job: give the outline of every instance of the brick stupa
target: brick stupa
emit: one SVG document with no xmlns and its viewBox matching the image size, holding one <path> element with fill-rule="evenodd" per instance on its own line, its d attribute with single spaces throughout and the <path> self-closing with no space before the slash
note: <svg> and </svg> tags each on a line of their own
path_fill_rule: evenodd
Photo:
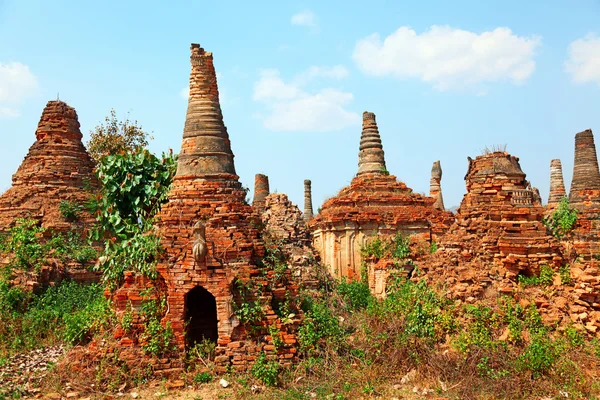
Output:
<svg viewBox="0 0 600 400">
<path fill-rule="evenodd" d="M 595 256 L 600 255 L 600 175 L 593 133 L 590 129 L 575 134 L 574 163 L 573 175 L 569 195 L 569 204 L 578 211 L 578 219 L 572 237 L 575 252 L 586 260 L 595 260 Z"/>
<path fill-rule="evenodd" d="M 557 206 L 560 202 L 566 195 L 563 177 L 562 165 L 560 159 L 552 159 L 550 166 L 550 183 L 548 203 L 548 208 L 553 208 Z"/>
<path fill-rule="evenodd" d="M 273 280 L 273 272 L 261 263 L 265 248 L 259 231 L 260 217 L 245 200 L 246 193 L 236 175 L 228 133 L 223 121 L 212 54 L 196 44 L 191 45 L 190 95 L 177 171 L 169 195 L 158 216 L 158 228 L 165 253 L 157 268 L 162 279 L 149 283 L 143 278 L 126 275 L 126 282 L 113 297 L 119 314 L 125 311 L 130 303 L 136 308 L 140 305 L 140 291 L 144 285 L 154 285 L 162 289 L 166 298 L 168 311 L 163 319 L 163 324 L 169 323 L 173 330 L 178 350 L 182 351 L 204 340 L 216 342 L 215 362 L 222 373 L 229 366 L 242 371 L 251 366 L 261 350 L 267 352 L 270 358 L 279 359 L 282 364 L 290 364 L 296 355 L 294 329 L 299 323 L 299 312 L 289 324 L 283 325 L 274 309 L 286 299 L 286 295 L 293 297 L 297 287 Z M 258 320 L 249 322 L 239 319 L 236 312 L 244 304 L 260 304 L 262 309 Z M 272 340 L 257 343 L 256 336 L 268 334 L 268 325 L 280 330 L 284 346 L 275 351 Z M 176 357 L 155 365 L 156 370 L 169 370 L 177 366 Z M 121 332 L 121 346 L 130 346 L 132 339 Z"/>
<path fill-rule="evenodd" d="M 364 112 L 359 152 L 358 172 L 349 186 L 344 188 L 334 197 L 325 201 L 318 215 L 309 222 L 315 248 L 319 251 L 323 264 L 329 266 L 332 274 L 339 277 L 359 278 L 362 259 L 360 252 L 362 246 L 369 240 L 379 235 L 391 237 L 400 232 L 406 235 L 418 235 L 425 240 L 430 241 L 445 230 L 453 221 L 451 213 L 438 210 L 434 206 L 436 200 L 416 193 L 387 172 L 382 144 L 374 114 L 370 112 Z"/>
<path fill-rule="evenodd" d="M 36 139 L 22 163 L 12 178 L 12 186 L 0 198 L 0 231 L 5 231 L 15 224 L 15 218 L 32 218 L 38 220 L 49 231 L 65 231 L 71 228 L 71 222 L 66 220 L 59 211 L 60 201 L 69 201 L 81 205 L 88 200 L 90 195 L 86 188 L 97 188 L 97 182 L 93 173 L 94 163 L 84 147 L 77 114 L 74 108 L 61 101 L 49 101 L 43 111 L 35 134 Z M 79 223 L 91 223 L 93 219 L 87 212 L 80 212 Z"/>
<path fill-rule="evenodd" d="M 521 168 L 518 158 L 504 152 L 495 152 L 479 156 L 474 160 L 469 157 L 469 167 L 465 178 L 467 191 L 456 214 L 456 221 L 439 241 L 439 250 L 420 266 L 432 282 L 446 282 L 454 296 L 461 298 L 476 298 L 482 295 L 486 288 L 494 282 L 497 290 L 509 293 L 517 283 L 517 275 L 532 276 L 539 275 L 541 266 L 546 265 L 556 269 L 564 264 L 559 243 L 547 230 L 542 221 L 544 209 Z M 499 283 L 500 279 L 505 279 L 504 283 Z"/>
</svg>

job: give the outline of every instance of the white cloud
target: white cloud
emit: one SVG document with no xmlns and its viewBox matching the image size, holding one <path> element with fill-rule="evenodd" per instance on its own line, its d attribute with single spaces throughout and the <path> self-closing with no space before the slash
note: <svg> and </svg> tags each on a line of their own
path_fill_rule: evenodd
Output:
<svg viewBox="0 0 600 400">
<path fill-rule="evenodd" d="M 509 28 L 499 28 L 479 34 L 446 26 L 432 26 L 428 31 L 418 34 L 407 26 L 402 26 L 383 40 L 376 33 L 359 40 L 355 47 L 353 57 L 359 68 L 367 74 L 377 76 L 394 76 L 398 78 L 417 78 L 433 84 L 438 90 L 459 89 L 477 86 L 485 82 L 508 80 L 518 84 L 523 82 L 531 76 L 535 67 L 534 56 L 536 48 L 540 45 L 541 40 L 538 36 L 526 37 L 514 35 Z"/>
<path fill-rule="evenodd" d="M 6 106 L 5 104 L 15 105 L 20 104 L 28 97 L 36 93 L 38 86 L 37 78 L 29 69 L 27 65 L 18 62 L 0 63 L 0 117 L 5 118 L 16 117 L 20 115 L 19 111 L 13 107 Z"/>
<path fill-rule="evenodd" d="M 4 107 L 0 106 L 0 118 L 12 118 L 20 116 L 20 112 L 16 109 L 9 107 Z"/>
<path fill-rule="evenodd" d="M 577 83 L 582 83 L 595 82 L 600 86 L 600 39 L 592 34 L 588 34 L 586 37 L 573 41 L 569 46 L 568 51 L 569 57 L 565 64 L 566 71 L 571 74 L 573 81 Z"/>
<path fill-rule="evenodd" d="M 359 115 L 343 108 L 354 99 L 352 93 L 345 92 L 331 88 L 323 88 L 314 93 L 310 93 L 302 87 L 318 76 L 333 79 L 341 79 L 348 75 L 348 71 L 344 67 L 338 66 L 334 67 L 312 67 L 296 76 L 291 82 L 285 82 L 277 69 L 268 69 L 261 71 L 260 78 L 255 84 L 254 88 L 253 99 L 263 103 L 268 111 L 268 115 L 263 118 L 263 125 L 268 129 L 276 131 L 307 131 L 318 132 L 335 131 L 360 122 Z"/>
<path fill-rule="evenodd" d="M 303 26 L 312 27 L 316 27 L 316 17 L 311 10 L 304 10 L 292 16 L 291 21 L 292 25 Z"/>
</svg>

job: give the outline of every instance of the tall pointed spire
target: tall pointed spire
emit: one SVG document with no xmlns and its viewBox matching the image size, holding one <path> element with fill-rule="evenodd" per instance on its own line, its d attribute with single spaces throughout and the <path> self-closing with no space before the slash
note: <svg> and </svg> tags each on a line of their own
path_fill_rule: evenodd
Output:
<svg viewBox="0 0 600 400">
<path fill-rule="evenodd" d="M 591 130 L 590 129 L 577 133 L 575 139 L 575 152 L 573 176 L 570 191 L 570 201 L 575 202 L 584 200 L 585 195 L 583 191 L 593 189 L 600 189 L 600 174 L 593 134 Z"/>
<path fill-rule="evenodd" d="M 434 161 L 431 172 L 430 187 L 430 197 L 433 197 L 435 200 L 434 207 L 440 210 L 445 210 L 441 188 L 442 171 L 439 159 L 438 161 Z"/>
<path fill-rule="evenodd" d="M 237 180 L 233 159 L 234 155 L 231 150 L 229 137 L 223 119 L 219 101 L 219 95 L 216 75 L 213 63 L 213 57 L 211 52 L 207 52 L 197 44 L 191 44 L 191 67 L 188 106 L 184 130 L 182 148 L 179 156 L 177 176 L 192 176 L 207 179 L 222 179 Z"/>
<path fill-rule="evenodd" d="M 311 189 L 311 180 L 306 179 L 305 181 L 304 179 L 304 214 L 303 216 L 305 221 L 308 221 L 313 218 L 312 194 Z"/>
<path fill-rule="evenodd" d="M 270 192 L 268 176 L 261 174 L 256 174 L 255 177 L 254 193 L 252 206 L 261 214 L 264 212 L 265 206 L 265 199 L 269 194 Z"/>
<path fill-rule="evenodd" d="M 560 159 L 552 159 L 550 165 L 550 188 L 549 192 L 548 205 L 554 205 L 560 202 L 560 201 L 566 194 L 563 177 L 562 166 Z"/>
<path fill-rule="evenodd" d="M 365 111 L 363 114 L 363 119 L 362 132 L 359 150 L 358 175 L 368 173 L 384 173 L 386 170 L 383 147 L 381 141 L 374 113 Z"/>
</svg>

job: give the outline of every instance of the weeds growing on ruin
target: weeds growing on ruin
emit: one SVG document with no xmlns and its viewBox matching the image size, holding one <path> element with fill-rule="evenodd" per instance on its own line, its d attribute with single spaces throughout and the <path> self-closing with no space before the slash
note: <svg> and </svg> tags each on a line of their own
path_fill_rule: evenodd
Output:
<svg viewBox="0 0 600 400">
<path fill-rule="evenodd" d="M 12 287 L 5 281 L 0 280 L 0 333 L 0 358 L 14 353 L 34 349 L 45 345 L 58 343 L 71 344 L 84 343 L 91 338 L 94 333 L 102 331 L 109 326 L 113 318 L 108 302 L 104 297 L 102 287 L 98 285 L 83 285 L 73 282 L 64 282 L 49 288 L 39 294 L 28 293 L 17 287 Z"/>
<path fill-rule="evenodd" d="M 548 229 L 552 235 L 560 239 L 561 238 L 573 230 L 577 221 L 577 210 L 571 207 L 569 203 L 568 199 L 565 195 L 561 200 L 552 215 L 541 220 Z"/>
<path fill-rule="evenodd" d="M 78 220 L 80 213 L 84 210 L 84 206 L 76 202 L 64 200 L 61 200 L 59 204 L 59 211 L 64 218 L 68 221 L 72 222 Z"/>
<path fill-rule="evenodd" d="M 41 227 L 37 220 L 18 218 L 13 226 L 0 242 L 0 253 L 10 255 L 8 265 L 2 267 L 1 273 L 4 279 L 8 279 L 14 271 L 32 272 L 38 272 L 45 263 L 52 258 L 65 262 L 75 261 L 81 264 L 85 264 L 93 260 L 98 256 L 95 249 L 87 244 L 78 232 L 70 231 L 63 233 L 48 232 L 46 228 Z"/>
<path fill-rule="evenodd" d="M 141 150 L 136 152 L 111 155 L 101 158 L 95 174 L 102 185 L 99 195 L 91 200 L 88 206 L 96 216 L 97 225 L 91 236 L 93 240 L 103 240 L 105 247 L 99 268 L 103 273 L 103 280 L 112 287 L 116 287 L 122 280 L 125 270 L 132 269 L 151 278 L 156 278 L 157 274 L 155 268 L 161 248 L 158 236 L 154 234 L 152 226 L 154 217 L 166 200 L 176 169 L 176 156 L 170 153 L 158 158 L 146 150 Z"/>
</svg>

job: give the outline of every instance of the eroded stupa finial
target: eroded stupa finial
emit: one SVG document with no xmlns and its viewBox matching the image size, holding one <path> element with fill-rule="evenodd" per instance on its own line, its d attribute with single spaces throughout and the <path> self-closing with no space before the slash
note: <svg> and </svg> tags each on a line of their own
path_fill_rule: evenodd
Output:
<svg viewBox="0 0 600 400">
<path fill-rule="evenodd" d="M 430 197 L 433 197 L 435 200 L 434 207 L 441 210 L 445 210 L 441 188 L 442 171 L 440 161 L 434 161 L 431 172 L 430 187 Z"/>
<path fill-rule="evenodd" d="M 263 213 L 265 209 L 265 199 L 269 194 L 270 192 L 268 176 L 261 174 L 256 174 L 255 177 L 254 193 L 252 206 L 257 210 L 259 214 Z"/>
<path fill-rule="evenodd" d="M 307 221 L 313 218 L 312 196 L 311 185 L 311 180 L 306 179 L 308 180 L 304 180 L 304 212 L 303 217 L 305 221 Z"/>
<path fill-rule="evenodd" d="M 585 190 L 594 189 L 600 189 L 600 173 L 598 167 L 597 155 L 592 131 L 589 129 L 584 131 L 577 133 L 575 139 L 575 152 L 573 176 L 570 191 L 570 201 L 577 202 L 584 200 L 585 194 Z"/>
<path fill-rule="evenodd" d="M 368 173 L 386 173 L 387 171 L 385 163 L 383 148 L 374 113 L 365 111 L 363 114 L 363 119 L 362 132 L 359 150 L 358 172 L 357 175 Z"/>
<path fill-rule="evenodd" d="M 560 201 L 566 194 L 563 177 L 562 166 L 560 159 L 552 159 L 550 165 L 550 187 L 549 192 L 548 205 L 553 205 L 559 203 Z"/>
<path fill-rule="evenodd" d="M 212 53 L 206 52 L 197 44 L 191 44 L 191 67 L 188 106 L 184 130 L 182 147 L 178 161 L 177 176 L 190 176 L 207 179 L 238 179 L 236 174 L 233 160 L 234 156 L 231 150 L 229 137 L 224 123 L 219 101 L 219 95 Z"/>
</svg>

